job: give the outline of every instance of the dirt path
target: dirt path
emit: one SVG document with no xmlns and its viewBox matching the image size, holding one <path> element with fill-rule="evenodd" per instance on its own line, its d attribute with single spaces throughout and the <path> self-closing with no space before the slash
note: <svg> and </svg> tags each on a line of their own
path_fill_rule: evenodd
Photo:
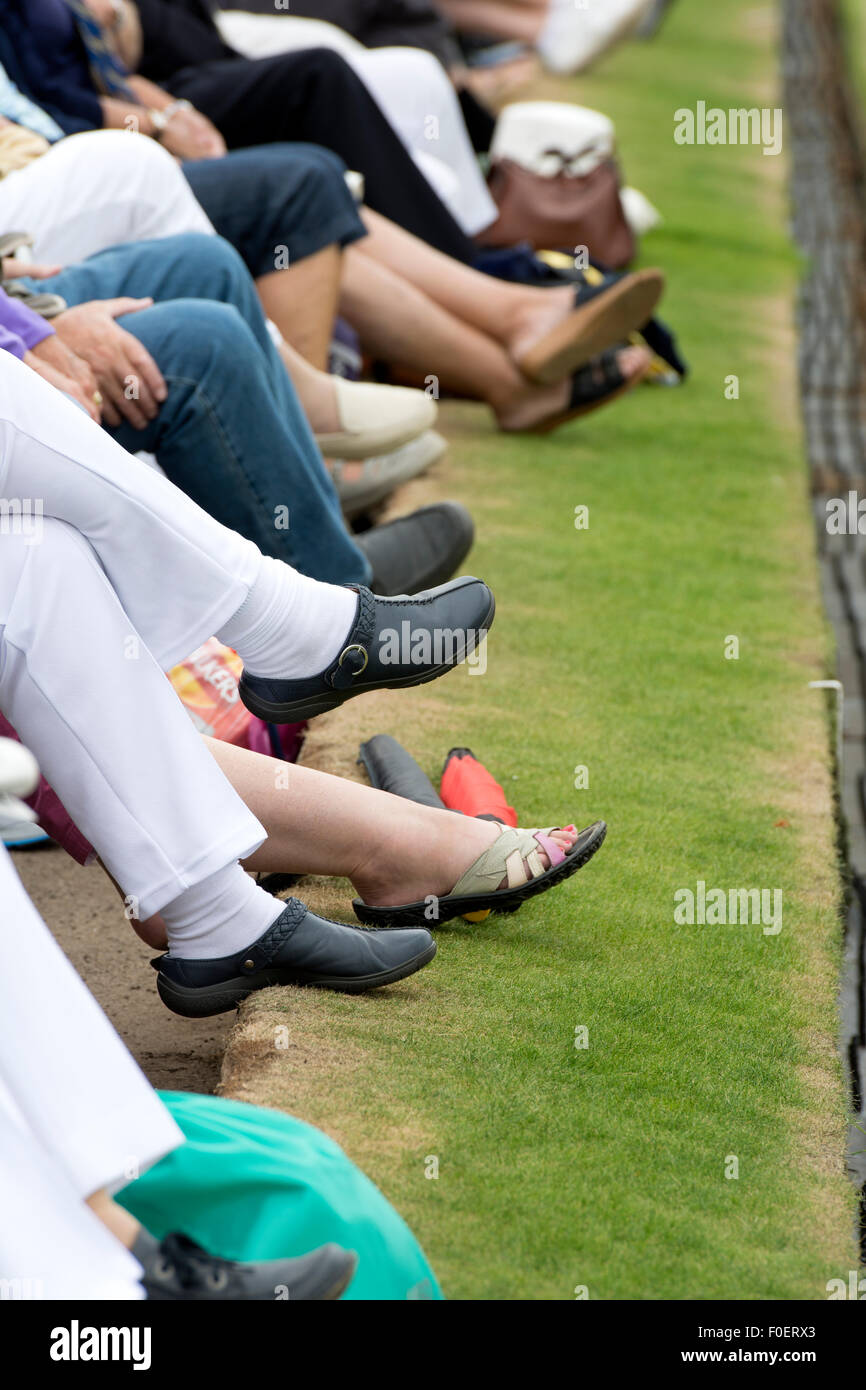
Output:
<svg viewBox="0 0 866 1390">
<path fill-rule="evenodd" d="M 13 859 L 27 891 L 62 947 L 112 1021 L 153 1084 L 164 1089 L 212 1091 L 218 1082 L 225 1041 L 233 1015 L 201 1021 L 184 1020 L 171 1014 L 159 1000 L 149 960 L 154 953 L 139 940 L 124 917 L 117 895 L 104 874 L 96 867 L 83 869 L 57 847 L 16 853 Z"/>
</svg>

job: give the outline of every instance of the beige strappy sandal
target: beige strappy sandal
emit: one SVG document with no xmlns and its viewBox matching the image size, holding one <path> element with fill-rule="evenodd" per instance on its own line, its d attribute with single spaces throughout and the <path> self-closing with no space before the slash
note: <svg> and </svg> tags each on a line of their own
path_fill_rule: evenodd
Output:
<svg viewBox="0 0 866 1390">
<path fill-rule="evenodd" d="M 375 907 L 357 899 L 352 903 L 356 916 L 363 924 L 380 927 L 435 926 L 458 916 L 466 916 L 475 921 L 489 911 L 510 912 L 517 910 L 524 901 L 558 884 L 579 870 L 600 848 L 606 836 L 606 823 L 598 821 L 580 833 L 570 851 L 566 853 L 550 837 L 553 829 L 515 829 L 500 825 L 498 837 L 466 871 L 449 894 L 393 907 Z M 547 855 L 550 866 L 543 868 L 540 850 Z M 508 886 L 499 888 L 504 878 Z"/>
</svg>

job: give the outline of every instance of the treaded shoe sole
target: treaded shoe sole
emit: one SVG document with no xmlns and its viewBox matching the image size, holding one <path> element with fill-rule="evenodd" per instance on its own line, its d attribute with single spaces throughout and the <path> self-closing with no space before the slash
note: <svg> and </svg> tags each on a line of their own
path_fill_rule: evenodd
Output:
<svg viewBox="0 0 866 1390">
<path fill-rule="evenodd" d="M 463 663 L 477 648 L 480 642 L 476 641 L 466 652 L 460 663 L 445 663 L 425 669 L 421 674 L 367 683 L 357 683 L 345 690 L 326 689 L 319 694 L 292 701 L 278 702 L 268 701 L 246 686 L 241 676 L 241 691 L 243 702 L 247 709 L 265 722 L 284 723 L 298 722 L 329 711 L 362 694 L 381 689 L 403 689 L 431 682 Z M 491 600 L 486 614 L 476 631 L 485 633 L 492 622 L 495 612 L 495 599 L 491 591 Z"/>
<path fill-rule="evenodd" d="M 604 351 L 627 339 L 630 333 L 642 327 L 650 319 L 664 288 L 664 276 L 658 270 L 649 269 L 631 273 L 582 306 L 577 306 L 567 318 L 527 352 L 517 365 L 530 380 L 543 385 L 557 384 Z"/>
<path fill-rule="evenodd" d="M 603 821 L 587 829 L 586 839 L 582 844 L 580 838 L 563 862 L 546 870 L 541 876 L 515 888 L 499 890 L 489 894 L 445 895 L 438 899 L 438 915 L 430 918 L 430 899 L 394 907 L 372 907 L 356 899 L 352 904 L 357 918 L 367 926 L 402 928 L 420 925 L 431 929 L 456 917 L 487 910 L 494 913 L 507 913 L 515 911 L 527 900 L 565 880 L 582 868 L 598 851 L 605 839 L 607 828 Z"/>
<path fill-rule="evenodd" d="M 343 978 L 335 976 L 324 977 L 283 967 L 274 967 L 246 977 L 238 977 L 205 986 L 188 986 L 177 983 L 161 971 L 157 974 L 157 989 L 164 1004 L 176 1014 L 190 1018 L 209 1017 L 235 1009 L 252 993 L 269 986 L 282 985 L 308 986 L 353 994 L 394 983 L 415 973 L 432 960 L 436 953 L 436 943 L 432 942 L 423 952 L 391 969 L 370 975 Z"/>
</svg>

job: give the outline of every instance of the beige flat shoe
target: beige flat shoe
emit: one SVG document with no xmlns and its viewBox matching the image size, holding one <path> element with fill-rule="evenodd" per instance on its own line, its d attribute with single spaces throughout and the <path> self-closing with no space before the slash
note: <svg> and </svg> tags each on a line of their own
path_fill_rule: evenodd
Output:
<svg viewBox="0 0 866 1390">
<path fill-rule="evenodd" d="M 333 380 L 341 429 L 331 433 L 315 435 L 323 456 L 327 458 L 355 461 L 393 452 L 435 425 L 437 413 L 436 401 L 418 389 L 362 382 L 351 382 L 335 376 Z"/>
</svg>

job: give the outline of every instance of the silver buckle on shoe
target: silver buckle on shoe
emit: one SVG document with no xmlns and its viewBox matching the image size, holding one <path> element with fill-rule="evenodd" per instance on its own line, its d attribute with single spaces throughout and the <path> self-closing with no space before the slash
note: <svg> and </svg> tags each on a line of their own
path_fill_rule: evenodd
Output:
<svg viewBox="0 0 866 1390">
<path fill-rule="evenodd" d="M 347 645 L 342 651 L 338 660 L 338 666 L 342 667 L 345 657 L 352 652 L 360 652 L 363 656 L 363 664 L 352 675 L 359 675 L 366 669 L 369 659 L 367 648 L 358 643 Z"/>
</svg>

